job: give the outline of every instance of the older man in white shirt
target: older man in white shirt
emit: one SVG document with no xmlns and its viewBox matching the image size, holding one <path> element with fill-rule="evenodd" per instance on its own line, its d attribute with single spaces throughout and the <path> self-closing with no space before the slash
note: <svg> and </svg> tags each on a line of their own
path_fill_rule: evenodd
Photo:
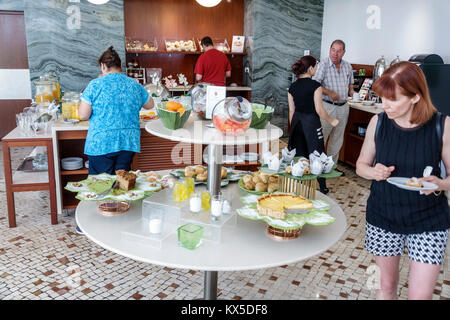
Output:
<svg viewBox="0 0 450 320">
<path fill-rule="evenodd" d="M 333 161 L 337 163 L 339 157 L 339 153 L 343 143 L 344 133 L 348 118 L 349 112 L 349 107 L 347 103 L 347 97 L 352 96 L 354 92 L 353 87 L 354 78 L 351 64 L 346 61 L 342 60 L 345 53 L 345 43 L 341 40 L 336 40 L 331 44 L 329 56 L 319 63 L 318 69 L 313 79 L 322 84 L 323 90 L 323 105 L 330 117 L 337 118 L 339 122 L 338 126 L 334 127 L 327 122 L 321 119 L 324 137 L 324 144 L 329 138 L 327 149 L 327 154 L 333 157 Z"/>
</svg>

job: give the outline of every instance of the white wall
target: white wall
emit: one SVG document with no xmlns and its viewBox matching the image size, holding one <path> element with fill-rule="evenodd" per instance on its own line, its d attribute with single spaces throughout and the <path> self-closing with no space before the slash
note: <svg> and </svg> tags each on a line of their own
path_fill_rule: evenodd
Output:
<svg viewBox="0 0 450 320">
<path fill-rule="evenodd" d="M 446 63 L 450 63 L 450 0 L 325 0 L 324 7 L 324 18 L 323 25 L 321 58 L 327 57 L 331 43 L 334 39 L 342 39 L 346 44 L 346 54 L 343 59 L 353 63 L 374 65 L 378 58 L 383 54 L 389 64 L 398 54 L 401 60 L 408 60 L 413 54 L 432 53 L 440 55 Z M 379 29 L 376 24 L 377 20 L 372 20 L 373 12 L 367 12 L 368 8 L 373 5 L 379 7 Z"/>
</svg>

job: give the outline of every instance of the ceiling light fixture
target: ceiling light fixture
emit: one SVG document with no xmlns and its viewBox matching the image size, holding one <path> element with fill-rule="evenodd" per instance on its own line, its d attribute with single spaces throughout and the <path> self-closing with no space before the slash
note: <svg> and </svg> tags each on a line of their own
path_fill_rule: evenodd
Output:
<svg viewBox="0 0 450 320">
<path fill-rule="evenodd" d="M 110 1 L 108 0 L 88 0 L 88 2 L 98 5 L 106 4 L 106 3 Z"/>
<path fill-rule="evenodd" d="M 213 7 L 217 5 L 222 1 L 220 0 L 196 0 L 196 2 L 205 7 Z"/>
</svg>

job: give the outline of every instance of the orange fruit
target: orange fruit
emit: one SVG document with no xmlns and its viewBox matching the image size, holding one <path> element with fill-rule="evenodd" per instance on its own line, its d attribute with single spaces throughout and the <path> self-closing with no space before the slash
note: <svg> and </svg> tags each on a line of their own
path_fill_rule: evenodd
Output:
<svg viewBox="0 0 450 320">
<path fill-rule="evenodd" d="M 176 111 L 181 108 L 182 108 L 182 105 L 180 103 L 172 101 L 170 101 L 166 103 L 166 110 L 171 111 Z"/>
<path fill-rule="evenodd" d="M 176 111 L 180 113 L 180 116 L 182 116 L 187 109 L 183 107 L 180 108 Z"/>
</svg>

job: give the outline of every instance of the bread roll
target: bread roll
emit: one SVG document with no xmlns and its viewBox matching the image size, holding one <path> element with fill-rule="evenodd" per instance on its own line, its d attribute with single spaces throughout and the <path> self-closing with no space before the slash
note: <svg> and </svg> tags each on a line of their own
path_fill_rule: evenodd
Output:
<svg viewBox="0 0 450 320">
<path fill-rule="evenodd" d="M 267 185 L 261 182 L 257 183 L 256 183 L 255 187 L 255 191 L 260 192 L 266 192 L 267 190 Z"/>
<path fill-rule="evenodd" d="M 248 183 L 248 182 L 252 181 L 253 177 L 251 175 L 247 174 L 243 176 L 243 181 L 244 183 Z"/>
<path fill-rule="evenodd" d="M 277 183 L 269 183 L 267 189 L 268 192 L 271 193 L 277 191 L 279 188 L 279 184 Z"/>
<path fill-rule="evenodd" d="M 195 174 L 202 174 L 206 171 L 205 170 L 202 166 L 198 165 L 195 167 Z"/>
<path fill-rule="evenodd" d="M 244 184 L 244 188 L 248 190 L 254 190 L 255 188 L 255 184 L 251 181 L 248 182 Z"/>
<path fill-rule="evenodd" d="M 203 182 L 207 180 L 207 174 L 203 173 L 204 174 L 197 174 L 195 179 L 197 180 L 195 181 Z"/>
<path fill-rule="evenodd" d="M 252 180 L 255 184 L 260 183 L 262 183 L 261 177 L 259 176 L 254 176 L 252 179 Z"/>
<path fill-rule="evenodd" d="M 227 169 L 223 167 L 221 169 L 221 178 L 224 179 L 227 177 Z"/>
<path fill-rule="evenodd" d="M 185 177 L 193 177 L 195 174 L 195 170 L 191 167 L 185 167 Z"/>
</svg>

